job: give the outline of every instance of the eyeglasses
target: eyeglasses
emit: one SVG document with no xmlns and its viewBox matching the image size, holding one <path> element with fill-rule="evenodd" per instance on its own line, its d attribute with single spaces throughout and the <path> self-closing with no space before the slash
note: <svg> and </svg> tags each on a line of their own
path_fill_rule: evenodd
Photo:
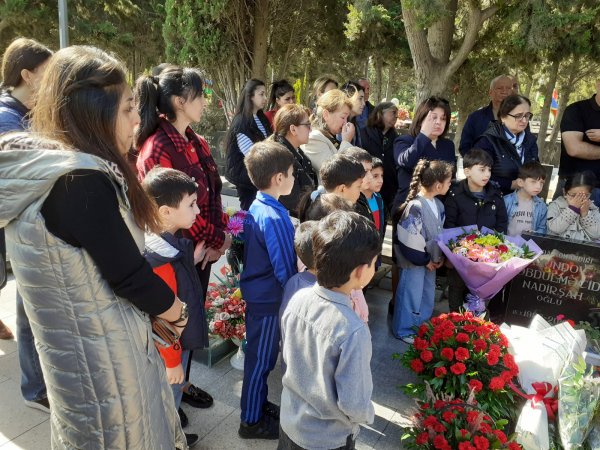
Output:
<svg viewBox="0 0 600 450">
<path fill-rule="evenodd" d="M 305 122 L 307 123 L 300 123 L 297 125 L 295 126 L 305 126 L 309 128 L 312 128 L 312 124 L 309 122 Z"/>
<path fill-rule="evenodd" d="M 589 199 L 591 197 L 591 193 L 578 193 L 570 194 L 572 193 L 568 193 L 564 196 L 571 198 L 577 198 L 575 197 L 585 198 Z"/>
<path fill-rule="evenodd" d="M 511 114 L 507 114 L 507 115 L 512 117 L 516 120 L 519 121 L 524 119 L 527 121 L 531 120 L 533 116 L 533 114 L 531 113 L 525 113 L 523 114 L 517 114 L 515 115 Z"/>
</svg>

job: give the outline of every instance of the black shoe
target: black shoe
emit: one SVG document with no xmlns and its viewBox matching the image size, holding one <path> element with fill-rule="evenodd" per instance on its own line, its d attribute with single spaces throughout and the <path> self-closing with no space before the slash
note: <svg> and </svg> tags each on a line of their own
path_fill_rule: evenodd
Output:
<svg viewBox="0 0 600 450">
<path fill-rule="evenodd" d="M 181 427 L 184 428 L 188 426 L 189 421 L 187 416 L 183 410 L 181 409 L 183 408 L 178 408 L 178 414 L 180 419 Z"/>
<path fill-rule="evenodd" d="M 254 424 L 248 424 L 244 422 L 241 423 L 238 432 L 239 437 L 243 439 L 256 439 L 275 440 L 279 438 L 279 420 L 275 419 L 270 416 L 265 414 L 260 421 Z"/>
<path fill-rule="evenodd" d="M 190 434 L 184 433 L 188 447 L 188 448 L 192 448 L 193 447 L 198 443 L 200 439 L 198 435 L 196 434 Z"/>
<path fill-rule="evenodd" d="M 207 393 L 199 388 L 195 386 L 190 384 L 188 388 L 188 392 L 183 391 L 182 401 L 183 401 L 192 406 L 198 408 L 210 408 L 213 404 L 213 398 Z"/>
<path fill-rule="evenodd" d="M 389 315 L 393 316 L 394 312 L 395 303 L 395 299 L 391 299 L 388 304 L 388 315 Z"/>
<path fill-rule="evenodd" d="M 47 398 L 41 398 L 43 399 L 29 401 L 28 399 L 24 401 L 25 405 L 38 410 L 45 412 L 49 414 L 50 412 L 50 407 L 49 402 Z"/>
<path fill-rule="evenodd" d="M 270 416 L 271 417 L 278 420 L 280 419 L 280 407 L 272 402 L 266 401 L 264 405 L 263 406 L 263 413 Z"/>
</svg>

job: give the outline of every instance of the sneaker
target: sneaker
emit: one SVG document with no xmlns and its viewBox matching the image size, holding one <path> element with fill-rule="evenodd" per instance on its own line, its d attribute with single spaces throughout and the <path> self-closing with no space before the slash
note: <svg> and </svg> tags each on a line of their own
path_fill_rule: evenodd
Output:
<svg viewBox="0 0 600 450">
<path fill-rule="evenodd" d="M 212 406 L 214 401 L 212 397 L 207 393 L 194 385 L 190 384 L 188 387 L 188 392 L 183 391 L 182 401 L 194 407 L 199 408 L 208 408 Z"/>
<path fill-rule="evenodd" d="M 10 329 L 1 321 L 0 322 L 0 339 L 5 340 L 10 340 L 14 339 L 14 336 Z"/>
<path fill-rule="evenodd" d="M 28 401 L 30 400 L 25 400 L 25 405 L 38 410 L 48 413 L 50 413 L 50 407 L 49 402 L 47 398 L 43 398 L 39 400 Z"/>
<path fill-rule="evenodd" d="M 256 439 L 275 440 L 279 438 L 279 420 L 265 414 L 260 421 L 254 424 L 250 424 L 243 422 L 240 425 L 238 432 L 239 437 L 243 439 Z"/>
<path fill-rule="evenodd" d="M 280 419 L 280 407 L 277 405 L 267 400 L 263 406 L 263 413 L 270 416 L 271 417 L 278 420 Z"/>
<path fill-rule="evenodd" d="M 184 433 L 185 435 L 186 440 L 188 448 L 192 448 L 193 447 L 198 443 L 200 439 L 198 435 L 196 434 L 192 434 Z"/>
<path fill-rule="evenodd" d="M 181 427 L 184 428 L 188 426 L 189 421 L 187 416 L 183 410 L 181 409 L 183 408 L 178 408 L 178 414 L 180 419 Z"/>
<path fill-rule="evenodd" d="M 412 345 L 414 342 L 414 335 L 407 335 L 409 336 L 404 336 L 400 337 L 400 341 L 401 339 L 404 343 Z"/>
</svg>

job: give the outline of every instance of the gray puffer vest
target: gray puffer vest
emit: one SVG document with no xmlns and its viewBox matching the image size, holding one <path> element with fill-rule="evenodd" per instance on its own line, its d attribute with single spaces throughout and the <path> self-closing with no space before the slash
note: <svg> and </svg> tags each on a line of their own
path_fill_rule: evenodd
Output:
<svg viewBox="0 0 600 450">
<path fill-rule="evenodd" d="M 18 135 L 0 139 L 0 227 L 6 227 L 6 239 L 13 269 L 35 339 L 41 362 L 51 407 L 52 449 L 188 449 L 181 429 L 171 389 L 167 382 L 163 363 L 153 344 L 148 316 L 125 299 L 118 297 L 103 278 L 94 262 L 85 250 L 68 245 L 47 230 L 40 209 L 58 177 L 77 169 L 99 170 L 109 175 L 118 195 L 122 215 L 142 252 L 144 245 L 142 231 L 135 225 L 121 179 L 106 161 L 88 154 L 62 150 L 50 145 Z"/>
</svg>

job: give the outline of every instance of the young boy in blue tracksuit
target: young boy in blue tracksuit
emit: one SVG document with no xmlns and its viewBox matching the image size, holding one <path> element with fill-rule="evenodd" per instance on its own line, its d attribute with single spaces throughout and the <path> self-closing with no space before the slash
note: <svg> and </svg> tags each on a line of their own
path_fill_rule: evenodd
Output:
<svg viewBox="0 0 600 450">
<path fill-rule="evenodd" d="M 297 260 L 294 248 L 294 229 L 287 210 L 277 199 L 282 195 L 289 195 L 294 185 L 293 165 L 294 157 L 285 147 L 273 141 L 263 141 L 254 145 L 245 157 L 245 164 L 251 180 L 258 190 L 256 198 L 249 209 L 249 215 L 244 227 L 244 263 L 240 281 L 241 292 L 246 302 L 246 352 L 241 400 L 241 422 L 238 434 L 243 439 L 277 439 L 279 435 L 279 407 L 267 401 L 267 377 L 276 364 L 279 351 L 280 332 L 279 313 L 285 284 L 297 271 Z"/>
</svg>

